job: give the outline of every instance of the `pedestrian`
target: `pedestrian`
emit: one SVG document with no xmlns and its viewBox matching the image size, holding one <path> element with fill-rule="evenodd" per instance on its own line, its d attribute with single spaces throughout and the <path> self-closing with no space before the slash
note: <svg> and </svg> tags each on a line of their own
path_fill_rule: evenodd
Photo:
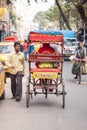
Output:
<svg viewBox="0 0 87 130">
<path fill-rule="evenodd" d="M 23 46 L 21 42 L 20 43 L 20 52 L 23 52 Z"/>
<path fill-rule="evenodd" d="M 25 59 L 26 60 L 27 60 L 28 48 L 27 40 L 24 40 L 23 48 Z"/>
<path fill-rule="evenodd" d="M 15 42 L 14 45 L 14 51 L 13 52 L 9 54 L 8 58 L 6 60 L 6 64 L 9 68 L 9 72 L 11 73 L 11 87 L 12 95 L 12 99 L 16 99 L 16 101 L 20 101 L 22 97 L 22 78 L 24 75 L 24 54 L 20 52 L 20 43 L 19 42 Z"/>
<path fill-rule="evenodd" d="M 35 51 L 34 45 L 32 43 L 31 45 L 31 40 L 29 40 L 28 43 L 28 54 L 30 54 Z"/>
<path fill-rule="evenodd" d="M 83 64 L 87 63 L 86 62 L 86 50 L 83 46 L 83 41 L 80 41 L 78 44 L 78 46 L 75 51 L 75 60 L 78 61 L 80 60 L 78 59 L 83 59 Z M 78 78 L 78 74 L 75 74 L 77 75 L 73 78 L 76 79 Z"/>
</svg>

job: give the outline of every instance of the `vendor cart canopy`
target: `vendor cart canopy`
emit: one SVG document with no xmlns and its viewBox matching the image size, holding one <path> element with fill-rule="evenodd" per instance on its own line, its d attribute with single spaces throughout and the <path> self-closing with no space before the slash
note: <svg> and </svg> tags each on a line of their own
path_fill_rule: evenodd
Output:
<svg viewBox="0 0 87 130">
<path fill-rule="evenodd" d="M 42 31 L 38 30 L 40 31 L 31 31 L 28 36 L 28 40 L 31 40 L 33 42 L 41 42 L 45 43 L 50 42 L 50 43 L 55 42 L 63 42 L 63 34 L 61 32 L 57 31 L 44 31 L 40 30 Z"/>
</svg>

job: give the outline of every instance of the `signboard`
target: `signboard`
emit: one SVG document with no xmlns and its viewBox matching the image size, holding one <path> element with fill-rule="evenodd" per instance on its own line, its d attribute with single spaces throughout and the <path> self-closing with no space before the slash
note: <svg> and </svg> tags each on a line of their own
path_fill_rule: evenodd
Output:
<svg viewBox="0 0 87 130">
<path fill-rule="evenodd" d="M 56 72 L 34 72 L 33 74 L 33 78 L 35 78 L 40 79 L 38 78 L 45 79 L 54 79 L 58 78 L 58 73 Z"/>
</svg>

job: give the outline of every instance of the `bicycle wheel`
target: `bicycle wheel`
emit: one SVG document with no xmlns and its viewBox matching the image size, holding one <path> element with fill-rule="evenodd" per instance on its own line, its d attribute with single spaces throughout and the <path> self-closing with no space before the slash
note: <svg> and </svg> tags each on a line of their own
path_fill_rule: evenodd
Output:
<svg viewBox="0 0 87 130">
<path fill-rule="evenodd" d="M 78 79 L 80 85 L 81 83 L 81 74 L 82 76 L 81 65 L 79 68 L 79 72 Z"/>
</svg>

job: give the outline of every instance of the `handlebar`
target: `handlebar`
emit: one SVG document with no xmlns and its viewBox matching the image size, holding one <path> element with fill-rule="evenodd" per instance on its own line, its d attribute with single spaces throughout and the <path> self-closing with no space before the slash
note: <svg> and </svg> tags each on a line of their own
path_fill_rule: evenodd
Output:
<svg viewBox="0 0 87 130">
<path fill-rule="evenodd" d="M 76 62 L 86 62 L 86 59 L 80 59 L 76 58 L 76 60 L 75 58 Z"/>
</svg>

